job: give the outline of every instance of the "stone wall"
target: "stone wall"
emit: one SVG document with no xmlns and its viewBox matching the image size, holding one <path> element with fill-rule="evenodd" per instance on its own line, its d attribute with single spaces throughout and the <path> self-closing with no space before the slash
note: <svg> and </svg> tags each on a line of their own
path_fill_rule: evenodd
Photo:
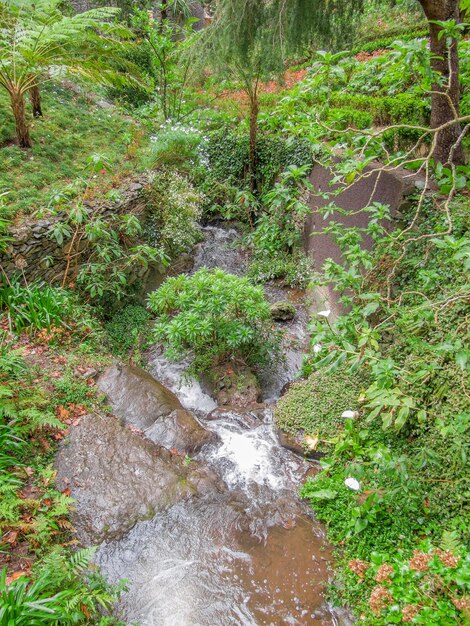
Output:
<svg viewBox="0 0 470 626">
<path fill-rule="evenodd" d="M 6 253 L 0 256 L 0 264 L 9 278 L 16 274 L 22 274 L 28 282 L 38 279 L 51 283 L 57 282 L 61 280 L 66 267 L 69 242 L 59 245 L 53 235 L 54 228 L 59 221 L 64 220 L 64 215 L 57 216 L 38 220 L 28 219 L 11 228 L 9 234 L 12 239 Z M 133 212 L 141 214 L 144 206 L 142 191 L 151 178 L 148 173 L 139 178 L 129 181 L 120 190 L 120 200 L 114 201 L 99 200 L 95 204 L 85 203 L 90 209 L 99 207 L 102 217 Z M 71 267 L 70 276 L 76 275 L 80 266 L 87 257 L 85 253 L 77 258 L 77 262 Z"/>
<path fill-rule="evenodd" d="M 304 237 L 304 249 L 313 261 L 316 270 L 320 271 L 326 259 L 331 258 L 337 263 L 341 262 L 341 253 L 331 234 L 310 235 L 321 230 L 331 221 L 353 227 L 365 228 L 368 224 L 369 214 L 361 210 L 376 201 L 390 206 L 393 219 L 399 219 L 400 212 L 408 203 L 407 198 L 418 186 L 423 184 L 423 180 L 409 171 L 401 169 L 390 171 L 383 170 L 379 173 L 375 171 L 379 164 L 369 164 L 364 173 L 371 172 L 370 176 L 362 178 L 334 198 L 327 199 L 320 197 L 319 192 L 331 191 L 338 188 L 330 185 L 333 173 L 318 164 L 313 167 L 310 179 L 314 189 L 308 201 L 312 211 L 306 221 Z M 341 311 L 338 293 L 331 286 L 315 290 L 314 298 L 318 307 L 328 308 L 338 315 Z M 354 213 L 350 215 L 334 213 L 324 220 L 318 208 L 328 205 L 332 199 L 340 207 Z M 363 244 L 366 249 L 371 249 L 373 243 L 370 237 L 365 236 Z"/>
</svg>

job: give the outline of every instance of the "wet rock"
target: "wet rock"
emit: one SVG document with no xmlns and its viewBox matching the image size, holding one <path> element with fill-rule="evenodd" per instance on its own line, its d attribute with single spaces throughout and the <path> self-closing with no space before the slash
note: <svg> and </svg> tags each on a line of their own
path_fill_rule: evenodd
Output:
<svg viewBox="0 0 470 626">
<path fill-rule="evenodd" d="M 308 444 L 309 442 L 303 436 L 295 437 L 279 429 L 277 429 L 276 433 L 281 446 L 303 457 L 313 460 L 318 460 L 324 457 L 325 453 L 319 450 L 312 449 Z"/>
<path fill-rule="evenodd" d="M 293 320 L 296 314 L 296 309 L 294 305 L 287 301 L 278 301 L 273 303 L 270 308 L 272 317 L 275 321 L 279 321 L 283 322 Z"/>
<path fill-rule="evenodd" d="M 301 442 L 295 437 L 279 429 L 276 432 L 280 445 L 289 450 L 304 457 L 305 453 L 305 449 Z"/>
<path fill-rule="evenodd" d="M 143 431 L 146 437 L 152 441 L 168 449 L 175 449 L 181 453 L 192 453 L 198 451 L 203 445 L 212 441 L 216 438 L 215 434 L 205 430 L 192 414 L 185 410 L 176 396 L 148 373 L 140 368 L 116 365 L 107 369 L 98 380 L 98 387 L 108 398 L 116 414 L 126 420 L 126 422 Z"/>
<path fill-rule="evenodd" d="M 214 368 L 211 372 L 211 381 L 204 380 L 204 385 L 215 399 L 219 406 L 231 407 L 239 409 L 256 405 L 261 401 L 261 391 L 257 378 L 250 368 L 246 366 L 234 366 L 231 364 L 226 364 Z"/>
<path fill-rule="evenodd" d="M 70 437 L 63 442 L 56 459 L 57 487 L 62 490 L 68 487 L 75 502 L 72 518 L 79 539 L 86 544 L 120 538 L 139 521 L 151 517 L 198 490 L 198 482 L 205 489 L 203 476 L 194 471 L 193 477 L 189 477 L 189 468 L 185 467 L 181 458 L 161 448 L 124 425 L 117 417 L 90 414 L 81 418 L 79 425 L 72 428 Z"/>
<path fill-rule="evenodd" d="M 239 408 L 227 406 L 223 407 L 219 407 L 210 412 L 206 417 L 207 421 L 224 420 L 229 420 L 237 423 L 246 428 L 256 428 L 264 421 L 268 409 L 262 404 L 257 404 L 246 408 L 241 413 Z"/>
</svg>

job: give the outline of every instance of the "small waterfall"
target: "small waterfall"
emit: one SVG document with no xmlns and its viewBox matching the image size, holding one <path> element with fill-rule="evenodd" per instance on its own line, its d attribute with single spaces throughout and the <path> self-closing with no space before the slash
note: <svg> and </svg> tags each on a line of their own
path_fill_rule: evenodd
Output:
<svg viewBox="0 0 470 626">
<path fill-rule="evenodd" d="M 218 435 L 218 441 L 203 448 L 196 459 L 207 463 L 227 487 L 180 503 L 152 519 L 138 524 L 121 540 L 103 544 L 98 551 L 97 561 L 110 580 L 129 579 L 129 589 L 121 603 L 121 615 L 127 624 L 138 623 L 142 626 L 292 626 L 349 624 L 348 620 L 331 609 L 323 598 L 330 557 L 321 526 L 312 518 L 310 509 L 298 500 L 297 490 L 310 468 L 309 464 L 278 444 L 269 401 L 256 413 L 220 409 L 216 420 L 210 415 L 217 405 L 197 382 L 186 380 L 184 374 L 186 363 L 170 363 L 157 347 L 150 352 L 149 370 L 159 380 L 177 394 L 183 405 L 194 413 L 204 425 Z M 240 273 L 246 265 L 242 251 L 234 245 L 238 236 L 236 231 L 206 226 L 204 244 L 200 244 L 196 253 L 194 271 L 205 265 Z M 264 399 L 271 401 L 277 398 L 283 385 L 292 379 L 300 365 L 305 341 L 306 314 L 301 312 L 289 328 L 290 336 L 286 364 L 263 382 Z M 270 296 L 279 300 L 279 290 Z"/>
</svg>

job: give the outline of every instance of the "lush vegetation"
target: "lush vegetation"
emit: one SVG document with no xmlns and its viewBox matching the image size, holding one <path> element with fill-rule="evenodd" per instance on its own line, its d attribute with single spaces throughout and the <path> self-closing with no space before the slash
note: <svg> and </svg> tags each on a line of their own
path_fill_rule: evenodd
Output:
<svg viewBox="0 0 470 626">
<path fill-rule="evenodd" d="M 171 359 L 188 359 L 190 376 L 206 375 L 221 364 L 244 364 L 256 371 L 280 359 L 280 347 L 262 285 L 271 281 L 297 288 L 332 286 L 343 304 L 343 314 L 335 319 L 328 309 L 312 317 L 310 351 L 299 379 L 276 406 L 277 425 L 323 454 L 320 472 L 301 488 L 337 548 L 337 573 L 330 592 L 333 601 L 349 606 L 362 624 L 459 624 L 469 617 L 468 502 L 468 318 L 470 243 L 468 232 L 469 46 L 463 19 L 469 2 L 423 0 L 357 0 L 334 2 L 331 14 L 300 0 L 290 3 L 287 16 L 284 1 L 232 0 L 205 3 L 216 15 L 212 27 L 194 33 L 189 2 L 170 0 L 152 19 L 149 2 L 117 1 L 123 13 L 103 8 L 79 16 L 59 0 L 0 0 L 0 331 L 0 624 L 18 626 L 29 624 L 116 624 L 108 612 L 123 586 L 110 587 L 92 564 L 92 551 L 76 550 L 70 518 L 71 493 L 55 489 L 52 464 L 57 445 L 88 410 L 104 408 L 89 374 L 114 356 L 136 363 L 150 342 L 160 342 Z M 206 268 L 169 277 L 145 300 L 141 290 L 150 269 L 162 273 L 201 240 L 199 223 L 215 221 L 238 226 L 249 263 L 244 277 Z M 365 227 L 344 227 L 336 201 L 341 191 L 371 175 L 401 167 L 422 178 L 406 206 L 392 223 L 389 207 L 370 199 Z M 3 258 L 11 255 L 11 221 L 21 227 L 24 220 L 51 219 L 50 241 L 65 250 L 57 281 L 33 280 L 21 262 L 14 277 L 3 272 Z M 316 162 L 329 169 L 337 187 L 323 190 L 323 233 L 336 240 L 342 259 L 314 268 L 303 251 L 305 218 L 309 215 L 310 172 Z M 138 179 L 139 200 L 127 207 L 123 190 Z M 40 265 L 53 268 L 58 259 L 46 254 Z M 374 241 L 372 251 L 362 245 L 365 239 Z"/>
<path fill-rule="evenodd" d="M 168 357 L 177 360 L 189 354 L 193 357 L 191 368 L 192 373 L 210 372 L 212 367 L 229 359 L 242 359 L 252 366 L 266 365 L 277 345 L 272 337 L 270 308 L 261 288 L 253 286 L 248 279 L 229 274 L 220 269 L 212 270 L 204 268 L 190 276 L 182 275 L 167 279 L 161 287 L 149 296 L 149 308 L 156 316 L 156 323 L 153 332 L 154 338 L 166 345 Z"/>
<path fill-rule="evenodd" d="M 101 154 L 111 166 L 111 171 L 100 171 L 91 182 L 90 197 L 107 192 L 126 175 L 143 170 L 148 145 L 139 121 L 127 118 L 114 111 L 100 107 L 84 95 L 79 95 L 59 83 L 44 86 L 42 93 L 43 117 L 32 122 L 31 135 L 35 141 L 30 153 L 20 149 L 14 141 L 14 127 L 7 99 L 0 92 L 0 114 L 2 121 L 0 129 L 0 190 L 6 193 L 0 206 L 0 217 L 12 217 L 16 214 L 31 214 L 52 204 L 56 196 L 66 194 L 71 201 L 76 193 L 71 184 L 75 180 L 83 175 L 85 167 L 91 154 Z"/>
</svg>

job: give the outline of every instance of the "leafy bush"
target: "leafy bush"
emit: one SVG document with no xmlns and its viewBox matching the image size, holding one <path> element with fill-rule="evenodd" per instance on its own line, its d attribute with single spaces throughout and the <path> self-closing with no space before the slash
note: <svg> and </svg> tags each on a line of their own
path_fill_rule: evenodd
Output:
<svg viewBox="0 0 470 626">
<path fill-rule="evenodd" d="M 148 326 L 150 316 L 148 312 L 143 306 L 135 305 L 130 305 L 125 307 L 115 315 L 105 326 L 114 353 L 120 356 L 127 355 L 131 349 L 138 345 L 139 341 L 143 333 Z"/>
<path fill-rule="evenodd" d="M 168 125 L 162 127 L 158 133 L 152 137 L 151 151 L 149 161 L 152 167 L 159 166 L 165 166 L 175 168 L 186 172 L 192 169 L 199 163 L 200 155 L 200 147 L 202 139 L 200 135 L 195 129 L 186 127 L 181 125 L 174 124 L 170 126 Z"/>
<path fill-rule="evenodd" d="M 342 546 L 341 575 L 335 594 L 364 616 L 363 622 L 370 625 L 409 622 L 425 624 L 459 624 L 468 607 L 468 565 L 464 560 L 464 548 L 459 546 L 443 557 L 436 547 L 451 532 L 458 542 L 466 534 L 468 480 L 467 476 L 469 419 L 467 398 L 462 393 L 468 373 L 469 357 L 462 320 L 468 312 L 468 272 L 470 247 L 465 216 L 466 198 L 449 202 L 448 208 L 452 225 L 452 235 L 447 234 L 447 220 L 436 208 L 442 200 L 435 196 L 412 202 L 401 229 L 386 235 L 381 224 L 389 209 L 376 203 L 366 209 L 370 214 L 369 225 L 365 229 L 347 228 L 331 222 L 326 229 L 341 247 L 343 258 L 341 264 L 328 260 L 323 267 L 325 281 L 335 286 L 348 310 L 333 322 L 322 316 L 312 324 L 312 343 L 323 348 L 314 352 L 308 366 L 330 374 L 339 368 L 363 374 L 369 382 L 358 398 L 358 415 L 345 420 L 344 429 L 338 435 L 334 449 L 322 463 L 323 471 L 306 485 L 302 494 L 310 500 L 319 518 L 327 523 L 331 539 Z M 373 252 L 361 250 L 360 243 L 366 231 L 376 242 Z M 450 186 L 448 176 L 438 167 L 435 176 L 443 191 Z M 380 581 L 379 567 L 386 563 L 389 575 Z M 358 575 L 361 560 L 372 573 Z M 458 185 L 466 185 L 464 172 L 458 171 Z M 413 219 L 414 230 L 405 229 Z"/>
<path fill-rule="evenodd" d="M 360 129 L 371 128 L 373 119 L 371 114 L 367 112 L 358 110 L 351 108 L 343 107 L 345 108 L 329 108 L 326 118 L 328 123 L 341 130 L 350 127 Z"/>
<path fill-rule="evenodd" d="M 23 576 L 7 585 L 5 569 L 0 573 L 0 623 L 5 625 L 26 626 L 40 626 L 48 624 L 70 624 L 83 625 L 92 623 L 105 626 L 117 625 L 117 621 L 103 617 L 103 611 L 109 610 L 124 588 L 124 584 L 111 587 L 89 562 L 96 549 L 82 549 L 66 557 L 61 550 L 53 550 L 36 568 L 34 579 Z"/>
<path fill-rule="evenodd" d="M 201 208 L 202 196 L 195 189 L 186 177 L 174 171 L 166 169 L 160 169 L 155 175 L 151 184 L 146 187 L 145 194 L 146 202 L 144 234 L 148 244 L 156 248 L 162 248 L 168 256 L 174 257 L 190 249 L 199 238 L 199 232 L 197 221 L 201 214 Z"/>
<path fill-rule="evenodd" d="M 386 31 L 387 33 L 380 37 L 373 35 L 374 38 L 370 40 L 363 40 L 363 42 L 354 47 L 351 52 L 354 55 L 363 52 L 367 52 L 371 53 L 377 51 L 389 48 L 398 38 L 403 41 L 409 41 L 418 38 L 424 38 L 429 36 L 429 29 L 412 29 L 405 31 L 399 27 L 396 30 L 391 29 Z"/>
<path fill-rule="evenodd" d="M 374 124 L 380 125 L 400 123 L 407 124 L 423 124 L 429 119 L 430 104 L 429 99 L 409 93 L 401 93 L 394 96 L 363 95 L 359 94 L 335 93 L 331 96 L 331 104 L 335 107 L 346 107 L 360 111 L 367 111 L 373 118 Z"/>
<path fill-rule="evenodd" d="M 286 139 L 285 137 L 261 133 L 257 142 L 257 154 L 258 188 L 268 190 L 272 185 L 276 176 L 290 165 L 299 167 L 312 165 L 312 155 L 309 143 L 293 137 Z M 205 146 L 211 169 L 216 178 L 222 181 L 230 181 L 236 183 L 244 183 L 249 167 L 249 139 L 246 133 L 241 133 L 225 127 L 208 133 L 208 140 Z"/>
<path fill-rule="evenodd" d="M 307 288 L 311 279 L 312 271 L 312 262 L 300 249 L 291 254 L 282 254 L 270 255 L 260 252 L 256 254 L 250 264 L 248 271 L 248 276 L 254 283 L 265 283 L 277 279 L 282 279 L 283 284 L 292 288 L 303 289 Z"/>
<path fill-rule="evenodd" d="M 140 41 L 129 47 L 124 48 L 119 56 L 115 56 L 112 62 L 118 71 L 125 73 L 130 63 L 138 69 L 145 82 L 123 82 L 107 88 L 107 94 L 110 98 L 118 101 L 131 107 L 138 107 L 148 102 L 152 99 L 154 87 L 152 83 L 154 78 L 153 57 L 152 51 L 147 41 Z"/>
<path fill-rule="evenodd" d="M 263 365 L 269 361 L 275 346 L 270 321 L 270 308 L 262 289 L 254 286 L 248 279 L 229 274 L 219 269 L 212 270 L 203 268 L 191 276 L 183 275 L 167 279 L 160 288 L 149 295 L 149 308 L 157 317 L 153 335 L 156 340 L 163 342 L 171 359 L 179 359 L 189 354 L 194 356 L 191 368 L 192 373 L 210 372 L 211 367 L 229 359 L 240 359 L 250 365 Z"/>
</svg>

